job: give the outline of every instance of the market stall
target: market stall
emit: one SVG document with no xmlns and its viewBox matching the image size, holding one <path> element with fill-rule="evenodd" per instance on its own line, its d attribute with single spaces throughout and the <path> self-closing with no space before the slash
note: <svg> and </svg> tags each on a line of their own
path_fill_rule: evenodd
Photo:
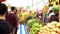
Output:
<svg viewBox="0 0 60 34">
<path fill-rule="evenodd" d="M 43 6 L 42 7 L 44 8 L 40 11 L 40 9 L 37 7 L 37 8 L 34 6 L 34 9 L 30 10 L 31 9 L 31 6 L 27 5 L 25 7 L 20 6 L 19 8 L 18 6 L 15 6 L 18 9 L 17 16 L 18 16 L 18 24 L 20 25 L 18 26 L 17 34 L 45 34 L 46 33 L 46 34 L 60 34 L 60 31 L 59 30 L 60 30 L 60 23 L 59 22 L 60 22 L 60 5 L 59 4 L 60 3 L 59 0 L 49 0 L 49 2 L 47 4 L 43 4 L 44 2 L 42 2 L 42 4 Z M 10 4 L 7 4 L 7 7 L 10 9 L 11 8 L 11 5 Z M 55 17 L 51 18 L 51 15 L 53 15 Z M 52 14 L 50 13 L 51 10 L 53 12 Z M 4 0 L 0 2 L 6 1 Z M 35 8 L 37 9 L 35 10 Z M 53 13 L 55 13 L 54 15 Z M 18 4 L 18 5 L 20 5 Z M 56 16 L 55 15 L 56 14 Z M 22 1 L 23 2 L 23 1 Z M 58 2 L 59 2 L 59 3 Z M 14 3 L 13 3 L 14 4 Z M 38 9 L 37 8 L 38 8 Z M 59 15 L 58 15 L 59 14 Z"/>
</svg>

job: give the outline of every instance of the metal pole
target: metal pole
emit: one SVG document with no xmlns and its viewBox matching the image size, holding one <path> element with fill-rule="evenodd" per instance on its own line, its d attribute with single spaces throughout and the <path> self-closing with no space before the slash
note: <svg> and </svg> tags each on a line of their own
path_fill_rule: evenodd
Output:
<svg viewBox="0 0 60 34">
<path fill-rule="evenodd" d="M 40 3 L 37 3 L 37 7 L 38 9 L 38 4 Z"/>
<path fill-rule="evenodd" d="M 33 7 L 33 0 L 32 1 L 32 9 Z"/>
</svg>

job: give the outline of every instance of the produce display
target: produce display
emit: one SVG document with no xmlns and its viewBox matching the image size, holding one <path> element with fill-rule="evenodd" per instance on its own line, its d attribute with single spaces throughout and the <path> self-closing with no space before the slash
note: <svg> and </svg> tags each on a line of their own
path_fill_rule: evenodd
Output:
<svg viewBox="0 0 60 34">
<path fill-rule="evenodd" d="M 56 2 L 57 3 L 60 1 L 58 0 L 49 0 L 49 4 L 53 4 L 50 6 L 54 5 L 52 6 L 56 6 Z"/>
<path fill-rule="evenodd" d="M 38 32 L 42 27 L 41 21 L 40 23 L 39 21 L 35 19 L 31 19 L 27 21 L 27 25 L 29 28 L 29 34 L 34 34 Z"/>
<path fill-rule="evenodd" d="M 28 21 L 29 20 L 34 18 L 32 16 L 29 16 L 25 19 Z"/>
<path fill-rule="evenodd" d="M 27 26 L 32 27 L 34 23 L 40 23 L 35 19 L 31 19 L 27 21 Z"/>
<path fill-rule="evenodd" d="M 19 22 L 26 22 L 26 18 L 31 15 L 27 12 L 20 12 L 18 15 L 19 18 Z"/>
<path fill-rule="evenodd" d="M 58 7 L 57 6 L 53 6 L 52 10 L 53 12 L 57 12 L 58 11 Z"/>
<path fill-rule="evenodd" d="M 38 23 L 34 23 L 31 29 L 30 28 L 30 33 L 28 34 L 37 34 L 37 33 L 42 27 L 42 25 Z"/>
<path fill-rule="evenodd" d="M 39 33 L 38 31 L 38 34 L 60 34 L 60 23 L 54 21 L 54 22 L 49 23 L 43 27 L 42 28 Z"/>
</svg>

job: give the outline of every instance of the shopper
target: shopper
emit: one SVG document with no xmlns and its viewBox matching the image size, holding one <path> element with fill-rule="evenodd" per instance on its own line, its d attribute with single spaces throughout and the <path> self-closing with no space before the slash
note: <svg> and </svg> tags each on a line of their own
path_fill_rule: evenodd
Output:
<svg viewBox="0 0 60 34">
<path fill-rule="evenodd" d="M 49 13 L 50 21 L 50 22 L 54 21 L 58 21 L 56 14 L 57 13 L 54 13 L 51 9 Z"/>
<path fill-rule="evenodd" d="M 5 18 L 7 11 L 7 6 L 5 4 L 1 3 L 0 4 L 0 34 L 12 34 L 12 27 L 5 19 Z"/>
<path fill-rule="evenodd" d="M 7 15 L 6 19 L 13 27 L 13 34 L 16 34 L 16 32 L 15 32 L 17 27 L 17 23 L 18 23 L 17 17 L 15 13 L 16 13 L 16 8 L 15 7 L 11 7 L 11 12 Z"/>
</svg>

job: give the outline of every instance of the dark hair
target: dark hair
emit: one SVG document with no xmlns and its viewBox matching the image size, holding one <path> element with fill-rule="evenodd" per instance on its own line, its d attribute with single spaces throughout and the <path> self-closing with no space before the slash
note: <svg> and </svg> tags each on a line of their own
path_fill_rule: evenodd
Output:
<svg viewBox="0 0 60 34">
<path fill-rule="evenodd" d="M 4 15 L 7 11 L 8 10 L 7 6 L 3 3 L 1 3 L 0 6 L 0 15 Z"/>
<path fill-rule="evenodd" d="M 51 9 L 49 12 L 49 15 L 52 11 Z"/>
<path fill-rule="evenodd" d="M 15 13 L 16 15 L 17 13 L 17 8 Z"/>
<path fill-rule="evenodd" d="M 58 5 L 59 4 L 57 0 L 56 5 Z"/>
<path fill-rule="evenodd" d="M 53 6 L 53 4 L 49 4 L 49 7 Z"/>
<path fill-rule="evenodd" d="M 12 6 L 11 9 L 12 12 L 15 8 L 16 10 L 16 8 Z"/>
</svg>

